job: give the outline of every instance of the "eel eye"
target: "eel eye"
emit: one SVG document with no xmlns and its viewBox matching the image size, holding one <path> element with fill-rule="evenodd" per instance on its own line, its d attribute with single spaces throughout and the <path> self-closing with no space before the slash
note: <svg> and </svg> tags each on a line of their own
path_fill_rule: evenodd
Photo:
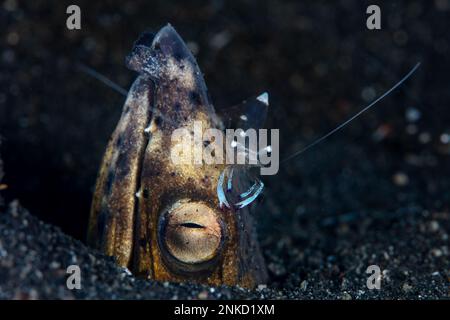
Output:
<svg viewBox="0 0 450 320">
<path fill-rule="evenodd" d="M 183 202 L 178 204 L 161 216 L 159 226 L 159 242 L 161 247 L 163 247 L 163 253 L 168 254 L 186 271 L 197 271 L 219 256 L 223 241 L 223 232 L 220 220 L 216 212 L 205 204 L 200 202 Z"/>
</svg>

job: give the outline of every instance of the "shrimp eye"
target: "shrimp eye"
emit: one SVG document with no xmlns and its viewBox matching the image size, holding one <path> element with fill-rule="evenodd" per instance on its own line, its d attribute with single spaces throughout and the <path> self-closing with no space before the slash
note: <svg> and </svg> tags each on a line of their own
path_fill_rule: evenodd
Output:
<svg viewBox="0 0 450 320">
<path fill-rule="evenodd" d="M 159 224 L 159 242 L 162 253 L 169 265 L 174 265 L 182 269 L 181 271 L 198 271 L 205 268 L 219 256 L 223 241 L 223 230 L 221 220 L 215 211 L 205 204 L 201 202 L 188 202 L 184 201 L 178 203 L 161 216 Z"/>
</svg>

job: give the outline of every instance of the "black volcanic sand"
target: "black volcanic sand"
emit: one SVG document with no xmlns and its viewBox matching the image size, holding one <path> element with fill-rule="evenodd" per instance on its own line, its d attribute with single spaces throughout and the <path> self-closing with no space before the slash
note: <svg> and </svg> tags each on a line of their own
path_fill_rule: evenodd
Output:
<svg viewBox="0 0 450 320">
<path fill-rule="evenodd" d="M 0 163 L 0 194 L 3 199 L 0 216 L 0 298 L 196 298 L 226 298 L 366 299 L 375 298 L 414 299 L 448 299 L 450 275 L 449 241 L 450 221 L 450 146 L 449 77 L 448 73 L 450 1 L 390 1 L 382 6 L 383 22 L 381 31 L 368 31 L 365 27 L 365 2 L 355 0 L 333 5 L 314 1 L 241 1 L 228 6 L 219 1 L 208 4 L 160 1 L 110 2 L 105 5 L 79 1 L 82 12 L 82 31 L 68 31 L 65 27 L 65 9 L 72 1 L 20 3 L 6 0 L 0 9 L 0 128 L 3 169 Z M 115 264 L 114 260 L 90 249 L 84 243 L 89 207 L 98 167 L 108 139 L 119 117 L 124 97 L 77 70 L 78 62 L 90 66 L 127 89 L 136 75 L 124 68 L 124 59 L 138 35 L 145 30 L 156 30 L 167 22 L 171 23 L 194 50 L 217 110 L 221 110 L 249 96 L 268 90 L 272 101 L 267 128 L 281 128 L 281 156 L 286 156 L 340 123 L 395 83 L 418 61 L 422 62 L 420 69 L 404 86 L 342 131 L 300 157 L 282 165 L 277 176 L 263 177 L 267 187 L 255 208 L 262 248 L 269 271 L 270 283 L 253 291 L 236 288 L 217 288 L 188 284 L 159 283 L 137 279 Z M 82 268 L 82 289 L 71 291 L 66 288 L 66 266 L 77 263 Z M 378 264 L 383 272 L 381 290 L 367 290 L 366 267 Z"/>
</svg>

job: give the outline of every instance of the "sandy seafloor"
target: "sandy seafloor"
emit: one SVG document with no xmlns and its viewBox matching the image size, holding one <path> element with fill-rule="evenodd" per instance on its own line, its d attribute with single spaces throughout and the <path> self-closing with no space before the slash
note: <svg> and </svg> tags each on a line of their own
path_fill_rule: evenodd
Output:
<svg viewBox="0 0 450 320">
<path fill-rule="evenodd" d="M 181 298 L 369 299 L 448 299 L 450 275 L 449 239 L 450 225 L 449 200 L 450 106 L 449 39 L 450 1 L 382 1 L 382 31 L 368 31 L 365 26 L 367 4 L 360 1 L 279 1 L 193 2 L 143 1 L 129 2 L 46 1 L 20 2 L 6 0 L 0 9 L 0 145 L 2 181 L 0 220 L 0 298 L 103 298 L 108 299 Z M 175 27 L 195 53 L 217 111 L 248 97 L 268 90 L 271 100 L 267 128 L 281 128 L 281 156 L 286 156 L 336 126 L 399 80 L 416 62 L 422 63 L 418 72 L 400 89 L 342 131 L 300 157 L 281 165 L 278 175 L 263 178 L 267 187 L 255 210 L 260 241 L 271 281 L 257 290 L 154 282 L 135 278 L 116 265 L 113 260 L 87 247 L 84 240 L 89 208 L 97 171 L 107 140 L 119 118 L 124 97 L 77 70 L 76 63 L 83 63 L 106 75 L 127 89 L 136 75 L 124 67 L 124 58 L 141 31 L 157 29 L 168 22 Z M 82 8 L 82 31 L 68 31 L 65 27 L 65 7 L 75 2 Z M 83 269 L 82 290 L 67 291 L 65 266 L 78 263 Z M 383 271 L 381 290 L 368 290 L 366 267 L 377 264 Z"/>
</svg>

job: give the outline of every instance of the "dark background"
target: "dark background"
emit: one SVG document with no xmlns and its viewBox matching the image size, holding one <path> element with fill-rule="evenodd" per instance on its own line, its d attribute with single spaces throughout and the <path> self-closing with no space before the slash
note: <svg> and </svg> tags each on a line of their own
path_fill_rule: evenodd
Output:
<svg viewBox="0 0 450 320">
<path fill-rule="evenodd" d="M 124 97 L 77 69 L 77 63 L 86 64 L 127 89 L 137 75 L 124 67 L 124 58 L 140 33 L 146 30 L 156 31 L 169 21 L 194 51 L 217 111 L 268 90 L 271 104 L 266 128 L 281 128 L 281 158 L 285 157 L 341 123 L 401 79 L 418 61 L 423 64 L 411 79 L 372 110 L 335 135 L 300 157 L 283 164 L 278 175 L 263 178 L 267 186 L 263 198 L 255 208 L 261 242 L 271 277 L 271 287 L 288 290 L 287 297 L 298 297 L 299 288 L 313 286 L 310 297 L 358 297 L 358 292 L 365 289 L 365 269 L 372 263 L 391 273 L 384 297 L 448 297 L 449 257 L 448 248 L 449 216 L 449 193 L 450 114 L 449 37 L 450 1 L 311 1 L 101 1 L 7 1 L 0 7 L 0 130 L 5 176 L 2 182 L 9 186 L 2 194 L 9 201 L 16 199 L 34 215 L 77 239 L 84 241 L 92 193 L 98 168 L 109 137 L 119 118 Z M 77 3 L 82 9 L 82 30 L 69 31 L 66 27 L 66 6 Z M 382 9 L 382 30 L 372 31 L 366 29 L 366 7 L 377 3 Z"/>
</svg>

